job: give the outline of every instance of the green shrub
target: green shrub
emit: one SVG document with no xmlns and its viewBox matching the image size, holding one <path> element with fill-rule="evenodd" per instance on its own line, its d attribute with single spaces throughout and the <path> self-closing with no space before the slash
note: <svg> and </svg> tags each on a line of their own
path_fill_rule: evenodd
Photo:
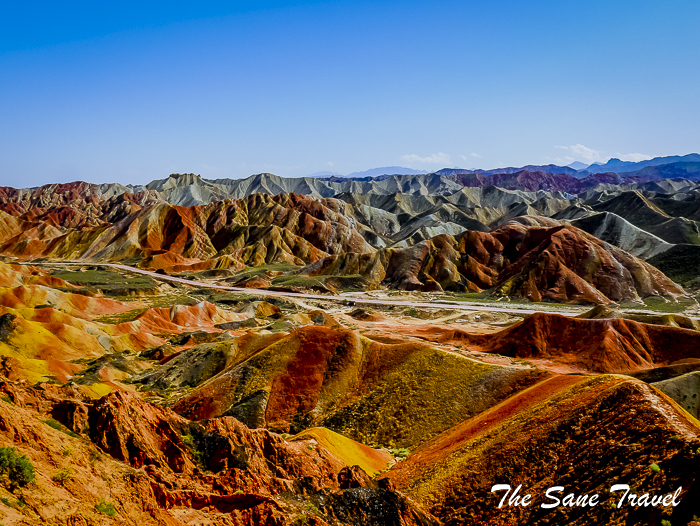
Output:
<svg viewBox="0 0 700 526">
<path fill-rule="evenodd" d="M 100 451 L 96 449 L 91 449 L 89 457 L 89 461 L 92 465 L 93 464 L 97 461 L 101 461 L 103 457 Z"/>
<path fill-rule="evenodd" d="M 184 435 L 181 435 L 181 439 L 191 453 L 194 460 L 197 465 L 201 468 L 205 469 L 205 457 L 204 453 L 200 448 L 195 437 L 189 433 Z"/>
<path fill-rule="evenodd" d="M 58 483 L 63 484 L 67 482 L 72 481 L 73 477 L 72 469 L 68 468 L 62 468 L 55 473 L 52 477 L 53 481 Z"/>
<path fill-rule="evenodd" d="M 113 504 L 102 499 L 99 503 L 94 506 L 98 512 L 108 516 L 108 517 L 112 517 L 116 516 L 117 512 L 116 508 Z"/>
<path fill-rule="evenodd" d="M 53 419 L 50 418 L 42 421 L 54 429 L 55 429 L 65 433 L 70 436 L 76 438 L 80 438 L 77 434 L 64 427 L 61 423 Z"/>
<path fill-rule="evenodd" d="M 2 447 L 0 450 L 0 475 L 6 480 L 6 484 L 13 490 L 19 486 L 23 486 L 31 482 L 35 479 L 35 469 L 27 457 L 18 453 L 15 447 Z"/>
<path fill-rule="evenodd" d="M 22 498 L 18 499 L 13 502 L 9 499 L 5 497 L 1 497 L 0 502 L 7 506 L 17 510 L 21 510 L 27 507 L 26 503 Z M 1 523 L 0 526 L 4 526 Z"/>
<path fill-rule="evenodd" d="M 391 454 L 395 457 L 397 457 L 403 460 L 409 456 L 410 452 L 408 449 L 404 448 L 397 448 L 393 449 L 390 449 Z"/>
</svg>

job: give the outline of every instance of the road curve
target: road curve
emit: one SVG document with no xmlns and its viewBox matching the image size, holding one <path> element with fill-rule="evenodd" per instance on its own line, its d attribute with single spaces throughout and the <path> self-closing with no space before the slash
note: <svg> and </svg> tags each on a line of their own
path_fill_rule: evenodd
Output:
<svg viewBox="0 0 700 526">
<path fill-rule="evenodd" d="M 108 267 L 145 275 L 161 280 L 176 282 L 192 286 L 240 293 L 259 296 L 286 297 L 312 299 L 327 301 L 352 301 L 359 304 L 432 308 L 440 308 L 456 310 L 500 312 L 514 314 L 523 314 L 527 315 L 539 312 L 555 313 L 566 316 L 577 316 L 577 312 L 568 311 L 525 309 L 465 304 L 461 302 L 416 302 L 337 296 L 339 295 L 328 295 L 270 291 L 261 289 L 252 289 L 212 284 L 171 276 L 116 263 L 70 262 L 47 262 L 46 265 L 64 265 L 97 266 Z"/>
</svg>

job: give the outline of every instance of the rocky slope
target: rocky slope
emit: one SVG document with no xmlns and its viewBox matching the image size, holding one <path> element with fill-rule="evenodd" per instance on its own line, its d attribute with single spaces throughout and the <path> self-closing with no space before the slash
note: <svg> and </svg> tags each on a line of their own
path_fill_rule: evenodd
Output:
<svg viewBox="0 0 700 526">
<path fill-rule="evenodd" d="M 383 285 L 408 290 L 439 290 L 478 291 L 492 289 L 502 295 L 523 297 L 535 301 L 547 300 L 586 303 L 606 303 L 611 301 L 632 300 L 652 295 L 681 295 L 682 290 L 657 270 L 639 259 L 580 230 L 550 221 L 541 226 L 542 221 L 513 221 L 489 233 L 469 231 L 455 237 L 442 235 L 404 250 L 383 249 L 373 253 L 329 256 L 304 268 L 299 272 L 313 276 L 359 274 L 371 286 Z"/>
<path fill-rule="evenodd" d="M 678 311 L 693 303 L 669 277 L 692 289 L 697 285 L 698 183 L 688 179 L 654 179 L 672 168 L 652 163 L 644 174 L 537 171 L 539 167 L 473 175 L 457 172 L 355 179 L 285 178 L 264 174 L 238 181 L 206 180 L 192 174 L 176 175 L 138 187 L 76 183 L 29 189 L 0 188 L 0 257 L 14 264 L 0 263 L 0 449 L 0 476 L 0 524 L 67 526 L 102 524 L 330 526 L 476 524 L 691 524 L 697 509 L 700 430 L 697 420 L 700 331 L 695 315 L 641 313 L 642 306 Z M 444 300 L 524 299 L 598 305 L 587 312 L 573 305 L 558 307 L 580 317 L 416 307 L 438 292 Z M 363 295 L 398 298 L 407 302 L 369 310 L 356 308 L 353 297 L 250 297 L 251 288 L 335 291 L 389 288 Z M 111 260 L 193 278 L 250 287 L 245 294 L 164 282 L 94 265 Z M 629 484 L 635 493 L 677 494 L 678 506 L 617 506 L 608 488 L 615 483 Z M 556 484 L 575 494 L 600 493 L 600 506 L 540 508 L 545 489 Z M 491 486 L 506 483 L 534 495 L 537 505 L 500 507 Z M 80 259 L 79 267 L 52 266 L 44 260 Z M 32 464 L 34 480 L 22 480 L 16 468 Z"/>
<path fill-rule="evenodd" d="M 697 508 L 691 503 L 699 490 L 693 476 L 700 458 L 697 454 L 699 429 L 697 421 L 669 399 L 642 382 L 618 376 L 567 376 L 544 381 L 471 420 L 454 427 L 418 449 L 386 475 L 397 487 L 413 497 L 447 525 L 510 524 L 659 524 L 662 519 L 675 524 L 688 524 Z M 680 486 L 685 504 L 675 508 L 623 506 L 616 508 L 622 494 L 609 492 L 612 484 L 627 484 L 638 494 L 673 494 Z M 567 493 L 599 495 L 598 505 L 592 507 L 560 505 L 553 509 L 542 508 L 541 504 L 554 502 L 545 497 L 546 490 L 554 485 L 564 488 L 553 496 L 563 499 Z M 490 493 L 494 484 L 508 484 L 514 489 L 522 484 L 521 495 L 532 494 L 531 506 L 498 506 L 504 492 Z"/>
<path fill-rule="evenodd" d="M 322 425 L 365 443 L 379 443 L 395 447 L 414 447 L 468 415 L 475 414 L 516 390 L 534 381 L 539 373 L 478 363 L 456 355 L 416 345 L 383 344 L 359 337 L 351 331 L 321 327 L 305 327 L 281 339 L 267 340 L 262 348 L 255 347 L 234 349 L 226 369 L 201 380 L 196 389 L 175 403 L 172 409 L 188 418 L 200 420 L 227 415 L 232 416 L 252 427 L 266 427 L 282 432 L 296 432 L 315 425 Z M 472 388 L 484 384 L 491 386 L 488 397 L 475 397 L 469 394 Z M 377 421 L 378 413 L 385 416 Z M 161 369 L 170 369 L 168 363 Z"/>
<path fill-rule="evenodd" d="M 700 417 L 700 372 L 694 371 L 677 377 L 652 383 L 652 385 L 667 395 L 675 401 L 689 413 L 696 418 Z"/>
<path fill-rule="evenodd" d="M 606 201 L 593 205 L 594 210 L 605 212 L 612 212 L 625 219 L 634 225 L 639 227 L 669 243 L 681 243 L 698 244 L 700 240 L 700 223 L 683 217 L 674 217 L 666 213 L 654 202 L 639 191 L 624 192 Z"/>
<path fill-rule="evenodd" d="M 5 254 L 21 257 L 50 257 L 70 259 L 114 260 L 123 261 L 133 258 L 145 258 L 149 265 L 158 268 L 200 260 L 216 260 L 217 265 L 225 267 L 245 264 L 258 265 L 266 262 L 289 261 L 297 264 L 313 261 L 330 253 L 373 250 L 356 230 L 354 223 L 340 213 L 318 201 L 290 194 L 273 197 L 259 194 L 240 201 L 220 201 L 204 207 L 179 207 L 161 203 L 144 207 L 114 223 L 78 229 L 55 229 L 41 236 L 34 235 L 33 224 L 27 225 L 22 218 L 4 217 L 7 224 L 0 249 Z"/>
<path fill-rule="evenodd" d="M 572 365 L 582 370 L 599 373 L 620 373 L 648 369 L 686 359 L 700 358 L 700 333 L 696 329 L 643 323 L 620 318 L 604 319 L 591 319 L 573 318 L 555 314 L 535 313 L 519 323 L 492 334 L 473 334 L 460 330 L 435 330 L 430 339 L 437 341 L 456 341 L 476 350 L 520 358 L 545 359 Z"/>
<path fill-rule="evenodd" d="M 634 225 L 616 214 L 609 212 L 603 212 L 571 221 L 572 225 L 585 231 L 596 237 L 629 253 L 644 260 L 647 260 L 658 254 L 668 251 L 673 245 L 648 232 Z"/>
<path fill-rule="evenodd" d="M 5 379 L 0 386 L 5 396 L 0 403 L 0 443 L 13 445 L 35 466 L 35 482 L 7 493 L 0 507 L 4 522 L 12 524 L 48 524 L 58 526 L 78 524 L 101 524 L 110 517 L 115 524 L 165 524 L 172 526 L 197 523 L 236 525 L 289 525 L 299 524 L 336 525 L 384 524 L 437 525 L 437 521 L 401 494 L 377 487 L 360 467 L 352 468 L 312 434 L 289 441 L 265 430 L 251 430 L 232 418 L 212 419 L 201 425 L 186 420 L 161 407 L 142 401 L 137 395 L 115 392 L 95 402 L 84 398 L 77 390 L 43 385 L 31 389 Z M 391 460 L 389 453 L 355 444 L 355 459 L 375 469 Z"/>
<path fill-rule="evenodd" d="M 700 267 L 700 247 L 693 245 L 676 245 L 666 252 L 657 255 L 651 259 L 650 263 L 658 268 L 678 283 L 695 290 L 700 289 L 700 278 L 697 271 Z"/>
</svg>

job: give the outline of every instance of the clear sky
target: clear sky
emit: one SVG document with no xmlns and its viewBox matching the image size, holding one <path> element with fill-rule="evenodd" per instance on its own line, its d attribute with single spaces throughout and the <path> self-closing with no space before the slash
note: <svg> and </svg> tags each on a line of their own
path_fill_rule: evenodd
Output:
<svg viewBox="0 0 700 526">
<path fill-rule="evenodd" d="M 21 187 L 68 181 L 143 183 L 176 172 L 196 172 L 207 178 L 242 177 L 265 171 L 285 176 L 299 176 L 325 170 L 344 173 L 391 165 L 431 170 L 452 166 L 489 168 L 533 164 L 605 161 L 609 156 L 632 160 L 700 151 L 700 4 L 697 0 L 517 1 L 357 1 L 119 2 L 0 2 L 0 184 Z"/>
</svg>

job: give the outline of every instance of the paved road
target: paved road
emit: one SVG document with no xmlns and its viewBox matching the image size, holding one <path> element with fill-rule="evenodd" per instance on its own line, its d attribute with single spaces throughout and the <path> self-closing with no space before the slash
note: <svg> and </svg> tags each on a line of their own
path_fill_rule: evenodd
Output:
<svg viewBox="0 0 700 526">
<path fill-rule="evenodd" d="M 500 312 L 514 314 L 532 314 L 538 312 L 556 313 L 566 316 L 574 316 L 580 313 L 569 310 L 546 309 L 530 309 L 486 306 L 478 304 L 471 304 L 460 302 L 417 302 L 343 296 L 335 295 L 310 294 L 287 292 L 283 292 L 218 285 L 161 274 L 121 264 L 111 263 L 71 262 L 52 262 L 45 265 L 72 265 L 109 267 L 122 270 L 150 276 L 157 279 L 181 283 L 192 286 L 213 289 L 236 292 L 249 295 L 313 299 L 327 301 L 353 301 L 358 304 L 431 308 L 439 308 L 470 311 L 481 311 Z"/>
</svg>

